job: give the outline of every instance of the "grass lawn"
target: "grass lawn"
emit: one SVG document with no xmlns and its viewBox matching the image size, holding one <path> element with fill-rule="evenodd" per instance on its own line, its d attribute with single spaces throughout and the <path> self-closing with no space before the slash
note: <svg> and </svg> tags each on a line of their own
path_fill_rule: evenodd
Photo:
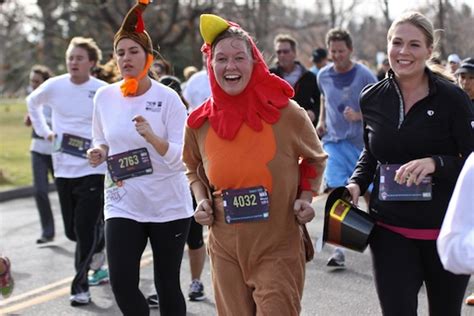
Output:
<svg viewBox="0 0 474 316">
<path fill-rule="evenodd" d="M 23 123 L 23 118 L 26 111 L 25 99 L 5 99 L 1 98 L 0 101 L 0 191 L 11 189 L 12 187 L 23 186 L 32 184 L 32 179 L 29 147 L 31 139 L 31 128 L 26 127 Z"/>
</svg>

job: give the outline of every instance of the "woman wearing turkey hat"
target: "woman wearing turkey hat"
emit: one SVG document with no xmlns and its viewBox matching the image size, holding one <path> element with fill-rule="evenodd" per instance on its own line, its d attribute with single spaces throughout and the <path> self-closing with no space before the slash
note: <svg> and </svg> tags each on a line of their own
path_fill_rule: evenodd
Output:
<svg viewBox="0 0 474 316">
<path fill-rule="evenodd" d="M 149 308 L 145 298 L 138 287 L 141 256 L 149 239 L 153 254 L 155 284 L 159 298 L 161 315 L 186 315 L 186 305 L 180 286 L 180 264 L 192 214 L 191 197 L 181 158 L 184 126 L 187 115 L 186 110 L 179 97 L 173 90 L 151 79 L 148 74 L 153 58 L 152 41 L 144 29 L 142 14 L 149 1 L 140 0 L 128 13 L 121 27 L 114 37 L 114 49 L 119 69 L 124 80 L 98 90 L 94 100 L 93 137 L 94 146 L 88 153 L 90 163 L 95 167 L 107 160 L 108 170 L 105 185 L 105 196 L 106 242 L 111 285 L 116 300 L 122 313 L 126 315 L 149 315 Z"/>
<path fill-rule="evenodd" d="M 293 90 L 286 82 L 268 72 L 268 68 L 250 36 L 236 24 L 212 15 L 202 15 L 200 29 L 205 42 L 202 50 L 208 56 L 207 63 L 212 95 L 204 104 L 190 114 L 187 122 L 183 159 L 187 167 L 187 175 L 198 204 L 194 216 L 198 223 L 210 226 L 208 249 L 211 261 L 211 268 L 217 311 L 219 315 L 296 315 L 300 314 L 305 271 L 305 250 L 299 224 L 307 223 L 313 219 L 314 211 L 310 203 L 320 184 L 326 157 L 311 122 L 305 111 L 290 99 L 293 95 Z"/>
</svg>

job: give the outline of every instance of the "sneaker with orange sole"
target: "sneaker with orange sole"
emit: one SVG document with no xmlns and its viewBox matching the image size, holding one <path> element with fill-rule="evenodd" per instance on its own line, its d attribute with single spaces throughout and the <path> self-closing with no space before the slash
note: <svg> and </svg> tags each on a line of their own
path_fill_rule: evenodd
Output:
<svg viewBox="0 0 474 316">
<path fill-rule="evenodd" d="M 467 305 L 469 305 L 474 306 L 474 293 L 470 293 L 472 294 L 470 295 L 466 298 L 466 301 L 465 301 Z"/>
</svg>

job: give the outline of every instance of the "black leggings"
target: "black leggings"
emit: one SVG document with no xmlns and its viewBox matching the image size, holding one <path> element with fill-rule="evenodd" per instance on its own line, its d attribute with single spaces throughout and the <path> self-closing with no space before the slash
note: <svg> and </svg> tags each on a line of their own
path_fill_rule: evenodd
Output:
<svg viewBox="0 0 474 316">
<path fill-rule="evenodd" d="M 466 275 L 456 275 L 443 269 L 436 247 L 436 240 L 419 240 L 409 239 L 376 225 L 371 238 L 370 245 L 377 293 L 381 304 L 382 311 L 384 316 L 397 315 L 402 315 L 406 316 L 417 315 L 418 299 L 418 293 L 424 281 L 428 298 L 430 316 L 443 315 L 449 316 L 460 315 L 464 296 L 470 276 Z"/>
<path fill-rule="evenodd" d="M 194 217 L 192 217 L 190 228 L 187 240 L 187 244 L 189 248 L 189 249 L 194 250 L 200 249 L 204 244 L 203 235 L 203 226 L 195 221 Z M 193 205 L 193 209 L 196 209 L 197 205 L 197 204 L 193 194 L 192 197 Z"/>
<path fill-rule="evenodd" d="M 162 223 L 140 223 L 133 220 L 121 218 L 114 218 L 106 220 L 106 242 L 110 279 L 113 292 L 119 308 L 124 315 L 149 315 L 149 307 L 143 294 L 139 289 L 140 259 L 149 239 L 152 246 L 154 267 L 154 278 L 160 304 L 160 312 L 162 316 L 170 315 L 177 316 L 186 315 L 186 306 L 180 285 L 180 268 L 184 247 L 189 229 L 190 219 L 188 218 Z"/>
</svg>

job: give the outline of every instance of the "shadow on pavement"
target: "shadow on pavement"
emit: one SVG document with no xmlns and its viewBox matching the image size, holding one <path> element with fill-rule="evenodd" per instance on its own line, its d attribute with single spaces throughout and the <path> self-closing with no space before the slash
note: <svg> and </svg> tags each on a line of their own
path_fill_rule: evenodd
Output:
<svg viewBox="0 0 474 316">
<path fill-rule="evenodd" d="M 52 251 L 57 254 L 72 258 L 75 256 L 73 251 L 57 245 L 53 245 L 49 244 L 51 245 L 44 245 L 37 248 L 46 249 L 48 249 Z"/>
</svg>

